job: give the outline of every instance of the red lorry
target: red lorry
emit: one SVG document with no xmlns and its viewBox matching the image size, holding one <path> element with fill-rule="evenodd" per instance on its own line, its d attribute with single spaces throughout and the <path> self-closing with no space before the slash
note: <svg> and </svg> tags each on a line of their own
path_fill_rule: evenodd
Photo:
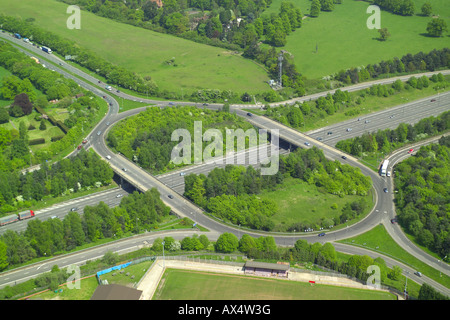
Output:
<svg viewBox="0 0 450 320">
<path fill-rule="evenodd" d="M 29 210 L 21 212 L 20 213 L 7 216 L 0 218 L 0 226 L 1 226 L 15 222 L 19 220 L 23 220 L 31 218 L 35 216 L 35 214 L 33 210 Z"/>
</svg>

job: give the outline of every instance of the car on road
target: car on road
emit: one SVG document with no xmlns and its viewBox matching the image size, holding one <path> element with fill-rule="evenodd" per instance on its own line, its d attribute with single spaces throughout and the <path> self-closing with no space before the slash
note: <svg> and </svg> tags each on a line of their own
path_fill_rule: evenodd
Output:
<svg viewBox="0 0 450 320">
<path fill-rule="evenodd" d="M 414 149 L 411 149 L 407 152 L 410 154 L 414 152 Z"/>
<path fill-rule="evenodd" d="M 387 177 L 389 177 L 391 176 L 391 171 L 387 171 L 387 175 L 386 173 Z"/>
<path fill-rule="evenodd" d="M 207 103 L 203 103 L 203 106 L 208 106 L 208 104 Z"/>
<path fill-rule="evenodd" d="M 325 236 L 325 233 L 321 233 L 317 235 L 320 237 Z"/>
<path fill-rule="evenodd" d="M 366 124 L 370 122 L 370 120 L 365 120 L 365 122 Z"/>
<path fill-rule="evenodd" d="M 419 277 L 423 276 L 422 275 L 421 272 L 420 272 L 416 271 L 418 272 L 413 273 Z"/>
<path fill-rule="evenodd" d="M 84 144 L 85 144 L 89 141 L 86 139 L 85 139 L 81 142 Z"/>
<path fill-rule="evenodd" d="M 247 116 L 252 116 L 252 113 L 249 112 L 248 111 Z"/>
<path fill-rule="evenodd" d="M 107 122 L 106 125 L 109 126 L 110 124 L 110 122 Z"/>
<path fill-rule="evenodd" d="M 323 140 L 322 137 L 317 137 L 316 140 L 321 141 Z"/>
<path fill-rule="evenodd" d="M 122 168 L 123 171 L 126 172 L 127 172 L 127 169 L 126 168 Z"/>
<path fill-rule="evenodd" d="M 122 194 L 118 194 L 117 193 L 116 198 L 118 198 L 122 197 Z"/>
<path fill-rule="evenodd" d="M 168 102 L 170 103 L 168 104 L 173 106 L 175 104 L 172 102 Z"/>
<path fill-rule="evenodd" d="M 392 224 L 397 224 L 397 219 L 395 218 L 390 220 Z"/>
<path fill-rule="evenodd" d="M 71 211 L 76 211 L 79 209 L 77 207 L 73 207 L 72 209 L 71 207 Z"/>
<path fill-rule="evenodd" d="M 108 155 L 105 157 L 109 160 L 112 158 L 110 157 L 112 156 Z"/>
<path fill-rule="evenodd" d="M 82 147 L 82 145 L 79 145 L 77 148 L 77 150 L 80 150 Z"/>
<path fill-rule="evenodd" d="M 101 133 L 101 131 L 99 131 L 98 130 L 97 135 L 100 135 Z"/>
<path fill-rule="evenodd" d="M 330 131 L 326 134 L 331 135 L 333 133 Z"/>
<path fill-rule="evenodd" d="M 437 100 L 435 99 L 431 99 L 431 102 L 435 102 Z"/>
<path fill-rule="evenodd" d="M 310 146 L 310 143 L 308 142 L 303 143 L 307 146 Z"/>
<path fill-rule="evenodd" d="M 56 216 L 52 216 L 51 219 L 55 219 L 59 217 Z"/>
<path fill-rule="evenodd" d="M 346 131 L 349 132 L 353 130 L 351 128 L 347 128 Z"/>
<path fill-rule="evenodd" d="M 344 155 L 343 157 L 342 155 L 342 159 L 344 159 L 344 160 L 348 158 Z"/>
<path fill-rule="evenodd" d="M 384 188 L 383 191 L 386 193 L 388 193 L 388 188 Z"/>
<path fill-rule="evenodd" d="M 171 199 L 173 199 L 173 195 L 170 194 L 167 196 Z"/>
<path fill-rule="evenodd" d="M 180 175 L 180 176 L 184 176 L 185 174 L 185 172 L 181 172 Z"/>
</svg>

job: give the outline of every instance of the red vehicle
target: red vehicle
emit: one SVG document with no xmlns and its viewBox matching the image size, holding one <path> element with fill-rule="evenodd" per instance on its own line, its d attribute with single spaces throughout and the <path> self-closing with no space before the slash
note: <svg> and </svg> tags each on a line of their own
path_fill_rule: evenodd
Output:
<svg viewBox="0 0 450 320">
<path fill-rule="evenodd" d="M 82 147 L 82 145 L 79 145 L 77 148 L 79 151 Z"/>
<path fill-rule="evenodd" d="M 86 139 L 85 139 L 81 142 L 84 144 L 85 144 L 89 141 Z"/>
<path fill-rule="evenodd" d="M 413 153 L 414 149 L 410 149 L 408 152 L 409 154 Z"/>
<path fill-rule="evenodd" d="M 9 224 L 15 222 L 19 220 L 23 220 L 31 218 L 35 216 L 35 215 L 34 211 L 30 210 L 26 210 L 28 211 L 20 212 L 20 213 L 7 216 L 0 218 L 0 226 L 5 226 L 3 225 Z"/>
<path fill-rule="evenodd" d="M 22 212 L 21 212 L 18 214 L 19 218 L 19 220 L 22 220 L 31 218 L 35 216 L 35 215 L 34 211 L 30 210 Z"/>
</svg>

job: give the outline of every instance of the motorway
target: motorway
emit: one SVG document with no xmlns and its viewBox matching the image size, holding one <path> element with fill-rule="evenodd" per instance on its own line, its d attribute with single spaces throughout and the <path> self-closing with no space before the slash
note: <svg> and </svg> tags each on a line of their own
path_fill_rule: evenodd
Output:
<svg viewBox="0 0 450 320">
<path fill-rule="evenodd" d="M 162 200 L 171 207 L 174 212 L 180 216 L 188 216 L 199 224 L 209 229 L 208 236 L 211 240 L 218 235 L 224 232 L 233 232 L 239 236 L 244 233 L 251 234 L 255 236 L 266 235 L 265 233 L 236 229 L 218 222 L 203 214 L 203 211 L 159 180 L 167 179 L 167 176 L 157 178 L 152 176 L 121 155 L 112 154 L 105 144 L 105 136 L 109 128 L 116 122 L 126 117 L 138 113 L 146 108 L 140 108 L 118 114 L 119 105 L 113 97 L 96 88 L 98 80 L 82 72 L 71 66 L 63 66 L 86 81 L 83 81 L 66 72 L 57 66 L 60 62 L 58 58 L 52 55 L 47 55 L 46 58 L 56 62 L 56 66 L 48 63 L 48 66 L 67 77 L 74 79 L 78 84 L 100 96 L 106 96 L 106 101 L 111 104 L 109 111 L 92 132 L 89 138 L 89 143 L 88 147 L 92 147 L 96 152 L 104 158 L 108 155 L 112 157 L 109 161 L 115 172 L 124 177 L 143 191 L 153 187 L 160 191 Z M 233 111 L 242 116 L 259 128 L 265 128 L 270 130 L 278 129 L 283 140 L 305 147 L 305 142 L 315 145 L 323 150 L 327 158 L 344 162 L 360 168 L 362 172 L 372 178 L 377 199 L 375 207 L 369 215 L 360 222 L 344 229 L 330 232 L 320 240 L 315 234 L 307 235 L 300 233 L 293 235 L 274 235 L 276 242 L 281 245 L 293 245 L 297 239 L 302 238 L 311 242 L 322 241 L 333 241 L 354 236 L 365 232 L 381 222 L 388 228 L 390 219 L 394 216 L 392 194 L 379 194 L 380 190 L 387 186 L 392 190 L 389 180 L 380 178 L 376 173 L 361 164 L 355 159 L 348 156 L 346 160 L 341 159 L 343 153 L 322 142 L 315 140 L 313 136 L 305 135 L 286 127 L 266 118 L 254 115 L 250 117 L 241 108 L 250 106 L 233 106 Z M 448 275 L 449 271 L 448 265 L 436 265 L 436 259 L 430 259 L 426 254 L 423 259 L 429 264 Z M 168 106 L 165 102 L 137 98 L 145 102 L 154 103 L 162 107 Z M 367 250 L 356 248 L 350 249 L 359 254 L 368 254 Z M 337 250 L 351 250 L 344 246 L 334 243 Z M 213 104 L 207 107 L 215 110 L 223 105 Z M 11 283 L 10 277 L 7 282 L 1 275 L 0 284 Z M 448 96 L 442 94 L 444 103 L 448 108 Z M 390 230 L 396 235 L 405 235 L 399 230 Z M 43 53 L 33 47 L 36 51 L 34 55 L 38 56 Z M 129 244 L 128 240 L 123 240 L 119 243 Z M 201 106 L 202 105 L 186 102 L 186 104 Z M 38 268 L 39 272 L 43 272 L 44 268 Z M 131 98 L 126 95 L 120 95 L 124 98 Z M 394 78 L 382 81 L 394 81 Z M 172 194 L 172 199 L 167 196 Z M 121 168 L 127 168 L 126 172 Z M 92 249 L 93 253 L 98 249 Z M 136 240 L 130 239 L 131 243 Z M 443 288 L 444 292 L 449 289 Z M 416 108 L 420 108 L 420 103 Z M 71 263 L 76 263 L 76 259 Z M 110 125 L 106 125 L 108 121 Z"/>
</svg>

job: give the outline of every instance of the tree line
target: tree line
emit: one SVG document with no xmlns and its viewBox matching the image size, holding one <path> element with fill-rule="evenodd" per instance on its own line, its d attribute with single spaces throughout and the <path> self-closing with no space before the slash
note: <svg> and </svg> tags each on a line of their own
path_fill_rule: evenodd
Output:
<svg viewBox="0 0 450 320">
<path fill-rule="evenodd" d="M 71 211 L 61 219 L 57 218 L 42 221 L 36 217 L 30 220 L 24 232 L 8 230 L 0 237 L 0 265 L 3 269 L 24 263 L 37 257 L 47 257 L 74 249 L 85 244 L 94 243 L 101 239 L 112 238 L 120 238 L 127 234 L 134 233 L 152 228 L 170 213 L 170 208 L 161 201 L 159 192 L 154 188 L 144 193 L 135 192 L 123 198 L 119 206 L 111 208 L 102 202 L 94 206 L 86 206 L 82 215 L 75 211 Z"/>
<path fill-rule="evenodd" d="M 439 143 L 420 147 L 415 155 L 395 165 L 395 184 L 397 191 L 395 199 L 399 222 L 409 234 L 413 236 L 417 242 L 443 258 L 450 255 L 450 222 L 448 212 L 448 206 L 450 199 L 449 187 L 450 175 L 450 136 L 439 138 Z"/>
<path fill-rule="evenodd" d="M 448 67 L 450 48 L 444 48 L 439 50 L 435 49 L 427 53 L 420 52 L 413 55 L 409 53 L 400 58 L 396 57 L 386 61 L 383 60 L 376 64 L 368 64 L 367 66 L 360 68 L 351 68 L 347 70 L 342 70 L 335 74 L 334 78 L 346 84 L 353 84 L 378 78 L 387 75 L 408 73 L 433 71 Z"/>
<path fill-rule="evenodd" d="M 363 175 L 359 170 L 348 165 L 344 165 L 337 161 L 328 161 L 318 148 L 310 149 L 298 149 L 288 155 L 280 157 L 278 174 L 272 175 L 261 175 L 260 169 L 256 170 L 252 166 L 244 167 L 229 165 L 223 169 L 215 168 L 207 176 L 192 174 L 185 176 L 185 191 L 184 195 L 198 205 L 204 208 L 214 216 L 234 224 L 269 231 L 276 227 L 270 217 L 277 213 L 276 201 L 263 199 L 256 196 L 263 190 L 274 190 L 283 183 L 285 177 L 291 177 L 302 180 L 317 187 L 324 192 L 340 196 L 353 194 L 363 196 L 367 195 L 371 187 L 371 180 Z M 336 225 L 358 216 L 366 209 L 367 204 L 362 200 L 350 203 L 344 207 L 340 216 L 323 221 L 325 227 Z M 290 231 L 304 229 L 304 223 L 300 222 L 288 227 Z"/>
<path fill-rule="evenodd" d="M 87 190 L 90 188 L 108 185 L 112 182 L 113 172 L 107 163 L 99 158 L 96 154 L 82 150 L 77 155 L 69 159 L 65 158 L 51 165 L 43 162 L 39 170 L 22 173 L 20 171 L 8 172 L 0 172 L 0 213 L 5 213 L 26 208 L 32 208 L 32 205 L 45 199 L 59 196 L 70 193 L 75 193 L 82 190 Z"/>
<path fill-rule="evenodd" d="M 395 129 L 378 130 L 377 132 L 365 133 L 361 136 L 339 141 L 336 145 L 337 148 L 347 153 L 360 157 L 365 153 L 369 153 L 373 154 L 379 152 L 383 154 L 387 154 L 393 150 L 397 149 L 406 143 L 418 141 L 426 137 L 434 136 L 446 132 L 450 127 L 450 111 L 447 111 L 436 117 L 433 116 L 422 119 L 413 125 L 404 123 L 402 123 Z"/>
</svg>

